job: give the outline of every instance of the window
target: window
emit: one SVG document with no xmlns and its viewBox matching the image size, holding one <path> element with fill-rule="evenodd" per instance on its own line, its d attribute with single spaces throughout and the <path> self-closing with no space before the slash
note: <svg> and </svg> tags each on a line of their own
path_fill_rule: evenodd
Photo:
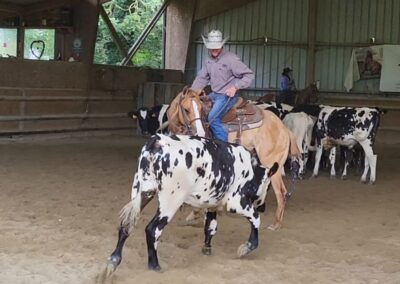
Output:
<svg viewBox="0 0 400 284">
<path fill-rule="evenodd" d="M 17 29 L 13 28 L 0 28 L 0 57 L 16 57 L 17 55 Z"/>
<path fill-rule="evenodd" d="M 54 48 L 55 44 L 55 29 L 25 29 L 24 42 L 24 59 L 43 60 L 53 60 L 55 56 Z"/>
<path fill-rule="evenodd" d="M 142 0 L 134 1 L 112 0 L 102 4 L 120 38 L 126 50 L 130 48 L 140 35 L 162 5 L 163 0 Z M 134 66 L 140 66 L 153 68 L 157 69 L 162 67 L 163 38 L 164 33 L 163 28 L 164 19 L 161 17 L 151 31 L 132 59 Z M 115 44 L 106 24 L 101 17 L 99 18 L 94 58 L 94 63 L 99 64 L 107 64 L 118 65 L 122 61 L 123 57 Z"/>
</svg>

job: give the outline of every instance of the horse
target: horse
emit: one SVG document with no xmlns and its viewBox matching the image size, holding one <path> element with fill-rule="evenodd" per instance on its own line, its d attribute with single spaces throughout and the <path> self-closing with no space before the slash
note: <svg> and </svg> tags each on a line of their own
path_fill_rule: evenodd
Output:
<svg viewBox="0 0 400 284">
<path fill-rule="evenodd" d="M 296 143 L 294 136 L 284 125 L 276 115 L 269 111 L 261 110 L 262 114 L 262 124 L 260 127 L 247 130 L 241 132 L 240 144 L 251 151 L 255 151 L 262 165 L 269 168 L 276 162 L 278 162 L 279 168 L 282 169 L 290 153 L 292 158 L 299 159 L 301 155 Z M 185 87 L 182 92 L 177 95 L 171 103 L 167 113 L 170 133 L 177 134 L 196 135 L 200 136 L 211 137 L 210 131 L 208 130 L 206 109 L 210 108 L 210 103 L 204 93 Z M 272 230 L 278 230 L 282 225 L 283 215 L 286 202 L 290 195 L 283 181 L 281 173 L 271 176 L 271 184 L 275 194 L 277 202 L 277 207 L 273 223 L 268 228 Z M 230 132 L 228 135 L 228 141 L 234 143 L 237 139 L 237 132 Z"/>
<path fill-rule="evenodd" d="M 296 91 L 295 93 L 294 102 L 294 106 L 302 105 L 307 104 L 316 104 L 318 101 L 318 96 L 320 81 L 315 81 L 308 86 L 302 90 Z M 262 103 L 269 103 L 273 101 L 275 101 L 276 95 L 277 94 L 275 94 L 270 93 L 263 96 L 257 100 L 257 102 Z"/>
</svg>

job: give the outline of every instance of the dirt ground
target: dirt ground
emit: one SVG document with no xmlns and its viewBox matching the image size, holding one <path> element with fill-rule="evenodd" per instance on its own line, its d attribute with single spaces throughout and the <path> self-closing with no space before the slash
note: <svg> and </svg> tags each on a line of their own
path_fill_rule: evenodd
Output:
<svg viewBox="0 0 400 284">
<path fill-rule="evenodd" d="M 286 209 L 283 229 L 274 232 L 265 228 L 272 222 L 275 205 L 274 191 L 269 191 L 267 199 L 268 209 L 262 216 L 259 248 L 241 260 L 236 255 L 237 247 L 247 239 L 250 229 L 246 220 L 239 217 L 219 216 L 219 230 L 213 241 L 213 254 L 209 256 L 202 255 L 203 229 L 199 227 L 182 226 L 181 222 L 190 210 L 179 211 L 174 220 L 164 230 L 158 250 L 162 272 L 147 271 L 147 255 L 144 228 L 155 212 L 156 202 L 147 207 L 135 232 L 126 242 L 122 262 L 114 276 L 113 283 L 318 283 L 400 283 L 400 173 L 398 169 L 400 161 L 400 140 L 398 136 L 385 135 L 380 137 L 376 148 L 378 155 L 377 184 L 365 185 L 359 183 L 359 176 L 351 171 L 348 180 L 331 180 L 326 172 L 316 179 L 300 181 Z M 116 246 L 119 210 L 129 200 L 132 180 L 136 168 L 139 151 L 145 140 L 135 136 L 115 135 L 114 136 L 47 139 L 0 140 L 0 283 L 14 284 L 59 283 L 94 283 L 97 276 L 105 266 L 105 261 Z"/>
</svg>

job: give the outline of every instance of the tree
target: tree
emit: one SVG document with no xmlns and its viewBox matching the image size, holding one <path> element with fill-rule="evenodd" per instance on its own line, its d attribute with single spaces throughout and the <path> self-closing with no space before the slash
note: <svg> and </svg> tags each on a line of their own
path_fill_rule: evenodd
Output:
<svg viewBox="0 0 400 284">
<path fill-rule="evenodd" d="M 118 34 L 128 49 L 136 40 L 155 13 L 161 6 L 163 0 L 113 0 L 103 5 Z M 136 66 L 144 66 L 154 68 L 160 68 L 162 61 L 163 37 L 163 19 L 161 18 L 157 23 L 133 58 L 133 64 Z M 113 41 L 109 31 L 103 20 L 99 19 L 94 61 L 95 63 L 104 64 L 119 64 L 123 59 L 116 45 Z"/>
</svg>

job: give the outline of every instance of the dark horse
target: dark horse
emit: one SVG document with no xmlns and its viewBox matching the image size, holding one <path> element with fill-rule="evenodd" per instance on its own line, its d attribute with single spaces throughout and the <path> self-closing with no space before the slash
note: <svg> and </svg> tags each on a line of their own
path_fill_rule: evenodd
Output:
<svg viewBox="0 0 400 284">
<path fill-rule="evenodd" d="M 295 106 L 306 104 L 315 104 L 318 102 L 319 82 L 320 81 L 316 81 L 312 83 L 309 86 L 302 90 L 297 91 L 295 92 L 294 105 Z M 272 101 L 275 101 L 276 94 L 267 94 L 260 98 L 258 101 L 264 103 L 268 103 Z"/>
</svg>

